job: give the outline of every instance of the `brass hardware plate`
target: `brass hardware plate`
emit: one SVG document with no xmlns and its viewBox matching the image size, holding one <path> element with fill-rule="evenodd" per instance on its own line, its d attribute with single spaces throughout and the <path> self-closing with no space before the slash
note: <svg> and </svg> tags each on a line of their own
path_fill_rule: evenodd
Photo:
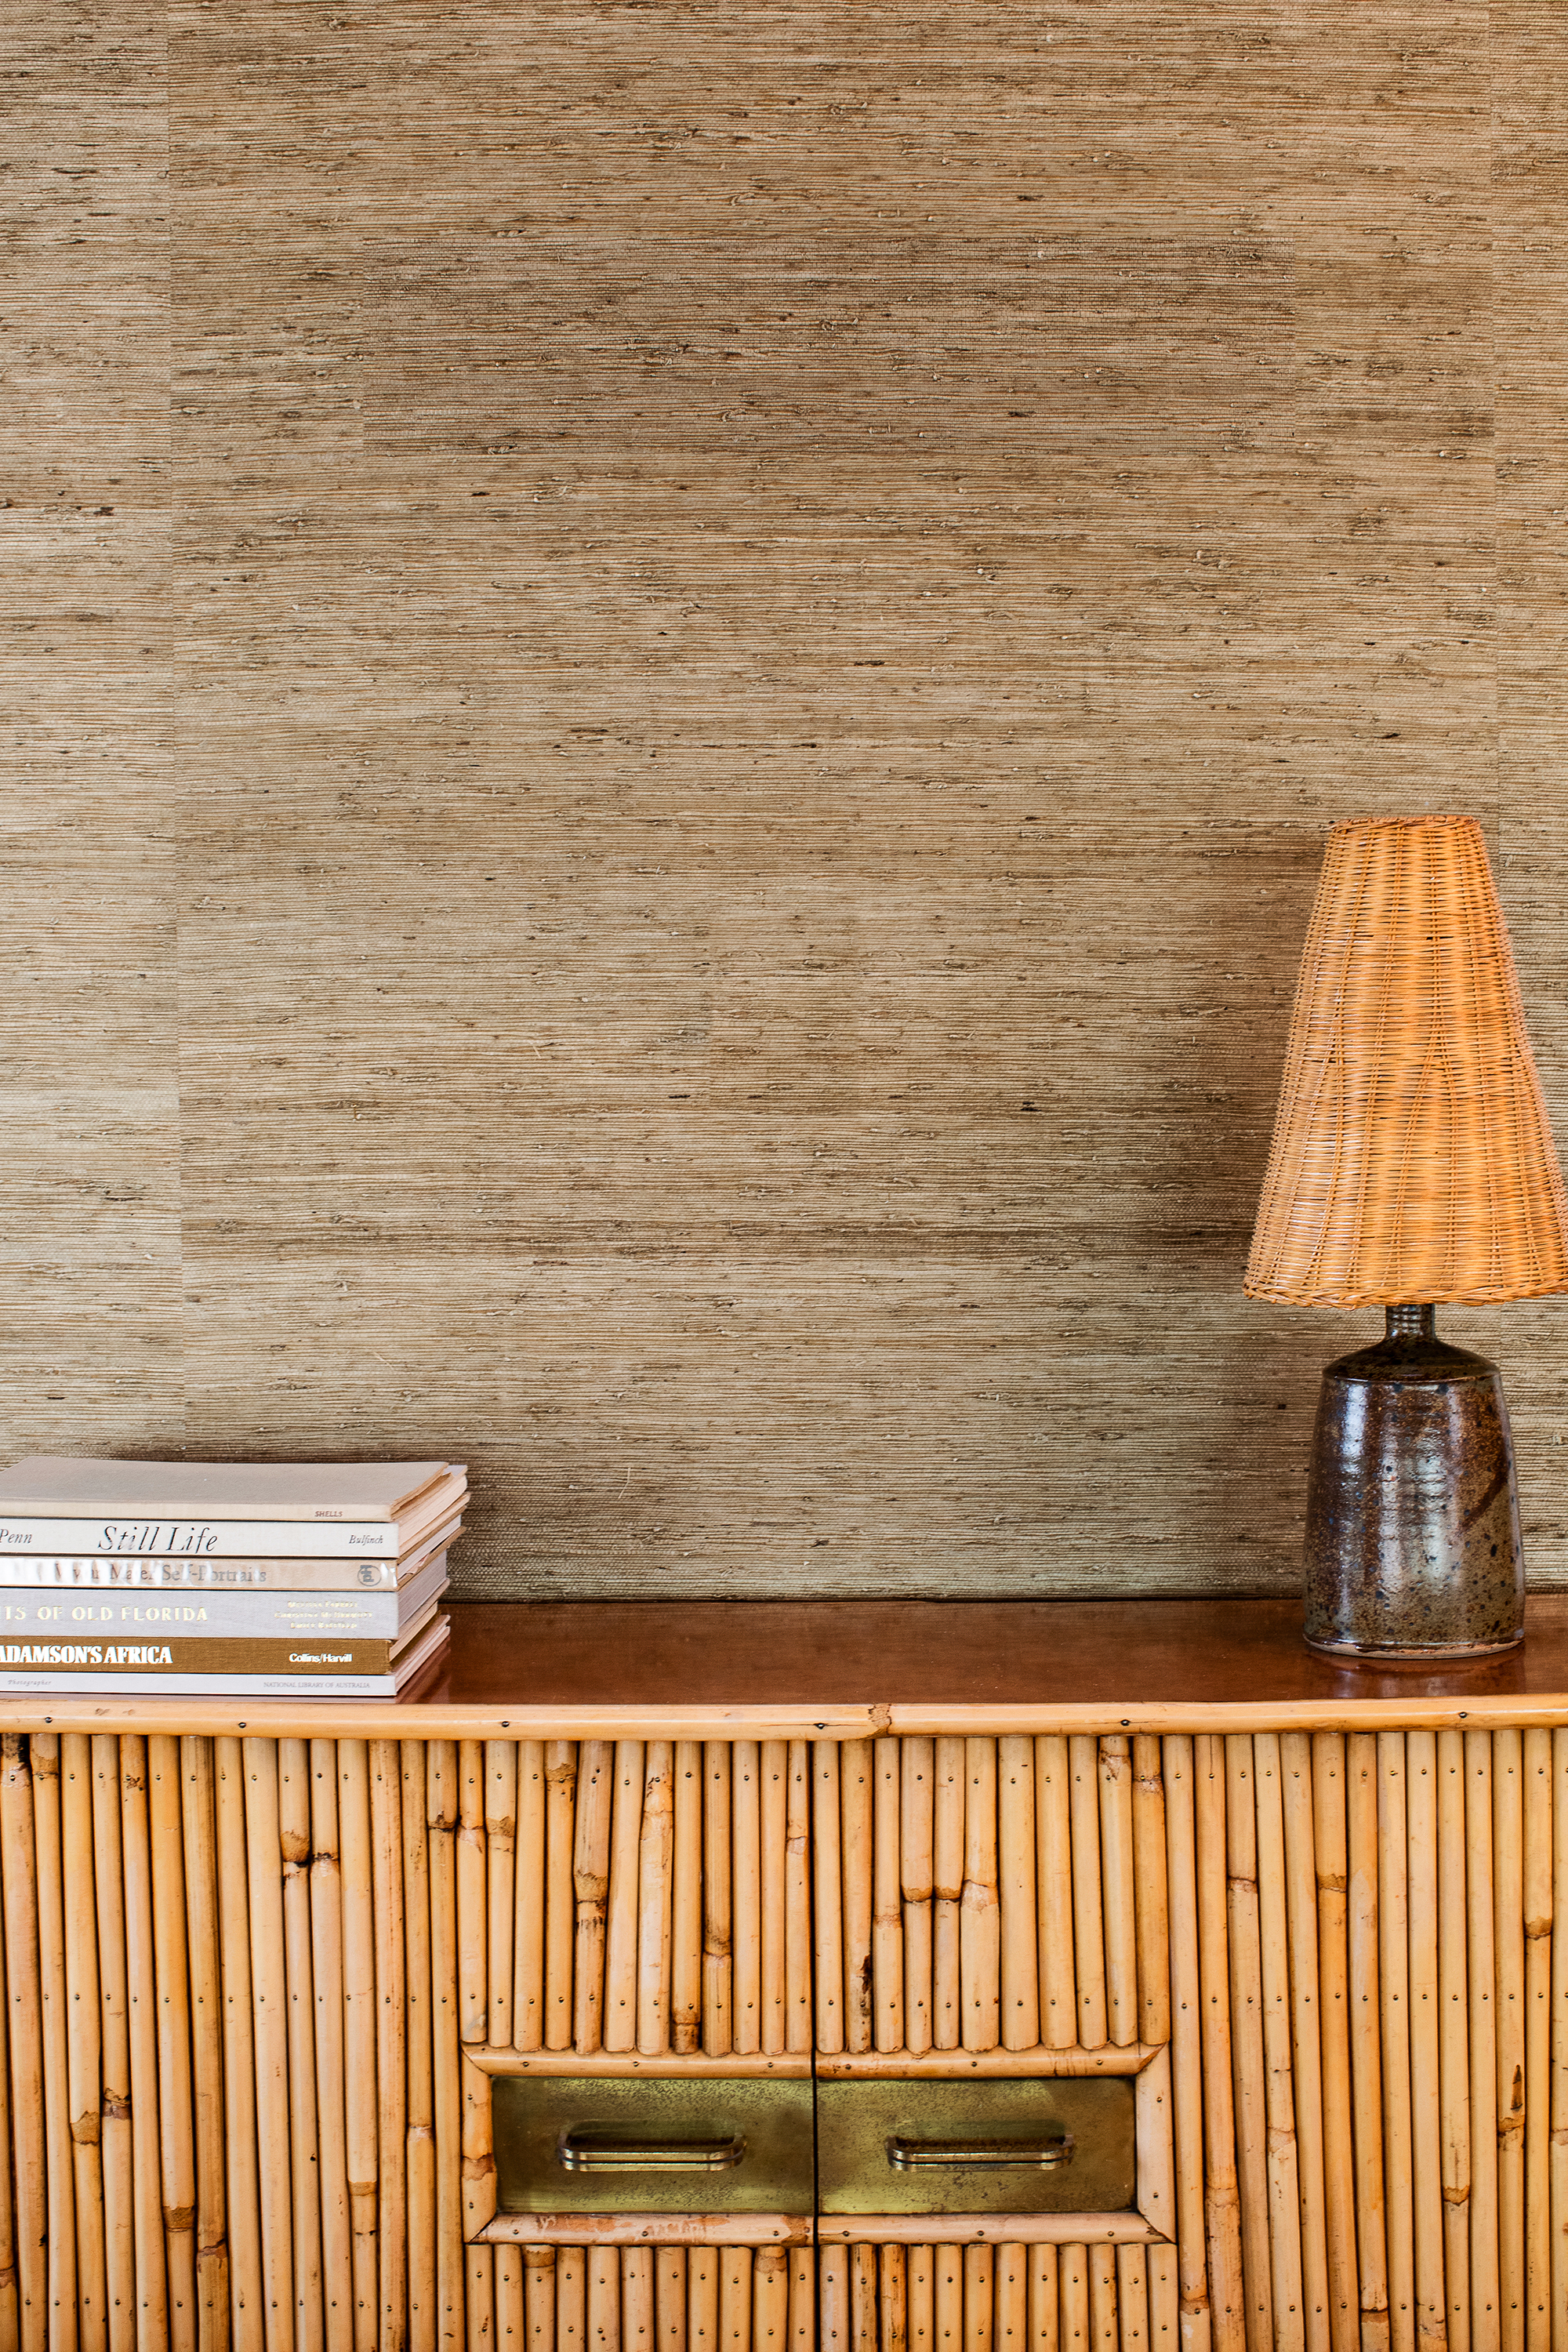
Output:
<svg viewBox="0 0 1568 2352">
<path fill-rule="evenodd" d="M 818 2084 L 818 2193 L 823 2214 L 1104 2212 L 1131 2208 L 1137 2194 L 1132 2081 L 1120 2077 L 934 2081 L 900 2077 L 824 2082 Z"/>
<path fill-rule="evenodd" d="M 500 2212 L 811 2212 L 813 2206 L 813 2097 L 811 2082 L 763 2077 L 640 2078 L 495 2075 L 492 2079 L 492 2125 L 498 2205 Z"/>
</svg>

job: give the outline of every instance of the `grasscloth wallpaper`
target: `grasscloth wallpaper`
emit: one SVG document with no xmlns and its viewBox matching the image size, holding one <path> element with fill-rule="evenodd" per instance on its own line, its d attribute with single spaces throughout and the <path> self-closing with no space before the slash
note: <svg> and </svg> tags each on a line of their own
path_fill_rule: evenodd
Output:
<svg viewBox="0 0 1568 2352">
<path fill-rule="evenodd" d="M 170 7 L 39 0 L 10 14 L 0 101 L 0 592 L 5 598 L 4 1448 L 467 1458 L 477 1503 L 453 1566 L 467 1594 L 1277 1590 L 1293 1583 L 1317 1372 L 1377 1319 L 1248 1306 L 1239 1283 L 1324 828 L 1342 814 L 1465 809 L 1487 827 L 1553 1115 L 1568 1116 L 1563 923 L 1568 654 L 1568 27 L 1556 5 L 1111 0 L 1000 5 L 234 0 Z M 1516 1420 L 1532 1579 L 1568 1584 L 1568 1301 L 1445 1320 L 1503 1362 Z"/>
</svg>

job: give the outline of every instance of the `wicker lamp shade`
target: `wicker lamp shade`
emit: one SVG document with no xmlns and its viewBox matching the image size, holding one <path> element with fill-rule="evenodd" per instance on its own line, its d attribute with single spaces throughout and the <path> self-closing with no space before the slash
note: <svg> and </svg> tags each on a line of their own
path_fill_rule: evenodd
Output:
<svg viewBox="0 0 1568 2352">
<path fill-rule="evenodd" d="M 1517 975 L 1479 823 L 1455 815 L 1337 824 L 1331 834 L 1298 986 L 1274 1133 L 1244 1287 L 1252 1297 L 1345 1307 L 1412 1302 L 1493 1302 L 1568 1290 L 1568 1202 L 1528 1042 Z"/>
</svg>

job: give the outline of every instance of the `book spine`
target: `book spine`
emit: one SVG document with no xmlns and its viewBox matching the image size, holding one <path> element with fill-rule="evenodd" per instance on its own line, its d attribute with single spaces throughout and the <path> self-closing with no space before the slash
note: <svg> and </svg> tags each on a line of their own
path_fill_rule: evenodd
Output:
<svg viewBox="0 0 1568 2352">
<path fill-rule="evenodd" d="M 396 1559 L 399 1549 L 399 1531 L 393 1522 L 190 1519 L 183 1520 L 67 1519 L 0 1516 L 0 1558 L 15 1554 L 109 1555 L 212 1558 Z"/>
<path fill-rule="evenodd" d="M 131 1672 L 186 1676 L 253 1679 L 280 1675 L 303 1682 L 321 1676 L 351 1677 L 389 1674 L 394 1642 L 375 1639 L 231 1638 L 184 1635 L 127 1637 L 87 1635 L 0 1639 L 0 1677 L 29 1677 L 13 1687 L 53 1687 L 55 1675 L 66 1675 L 89 1685 L 99 1677 Z"/>
<path fill-rule="evenodd" d="M 227 1592 L 124 1596 L 111 1593 L 41 1598 L 35 1592 L 0 1584 L 0 1640 L 142 1640 L 153 1637 L 345 1640 L 395 1640 L 402 1627 L 398 1594 Z"/>
<path fill-rule="evenodd" d="M 155 1591 L 216 1592 L 237 1594 L 321 1591 L 324 1594 L 391 1593 L 445 1558 L 445 1552 L 416 1555 L 406 1560 L 292 1559 L 26 1555 L 0 1552 L 0 1587 L 95 1593 Z"/>
</svg>

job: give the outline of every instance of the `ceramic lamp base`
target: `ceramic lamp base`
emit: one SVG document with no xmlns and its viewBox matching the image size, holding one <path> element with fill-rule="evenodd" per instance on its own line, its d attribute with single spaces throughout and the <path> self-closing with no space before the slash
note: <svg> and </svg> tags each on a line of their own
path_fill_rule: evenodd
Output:
<svg viewBox="0 0 1568 2352">
<path fill-rule="evenodd" d="M 1500 1373 L 1491 1362 L 1436 1339 L 1431 1307 L 1390 1307 L 1385 1339 L 1330 1364 L 1324 1373 L 1309 1475 L 1304 1580 L 1306 1640 L 1321 1652 L 1367 1660 L 1443 1660 L 1507 1650 L 1523 1638 L 1524 1580 L 1510 1428 Z"/>
</svg>

